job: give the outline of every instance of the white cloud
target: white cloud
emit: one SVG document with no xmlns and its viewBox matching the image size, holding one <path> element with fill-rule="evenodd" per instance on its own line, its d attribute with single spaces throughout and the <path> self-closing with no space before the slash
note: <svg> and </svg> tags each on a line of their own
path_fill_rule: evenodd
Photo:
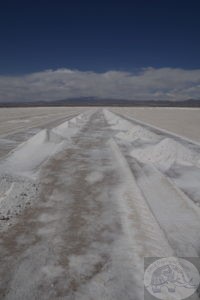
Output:
<svg viewBox="0 0 200 300">
<path fill-rule="evenodd" d="M 0 102 L 8 101 L 27 100 L 33 101 L 38 100 L 53 100 L 77 97 L 85 97 L 89 96 L 103 98 L 130 99 L 146 100 L 150 99 L 161 100 L 167 99 L 174 100 L 178 100 L 191 98 L 200 99 L 200 70 L 188 70 L 168 68 L 145 68 L 136 73 L 116 71 L 109 71 L 104 73 L 86 72 L 66 69 L 50 70 L 30 74 L 22 76 L 0 76 Z"/>
</svg>

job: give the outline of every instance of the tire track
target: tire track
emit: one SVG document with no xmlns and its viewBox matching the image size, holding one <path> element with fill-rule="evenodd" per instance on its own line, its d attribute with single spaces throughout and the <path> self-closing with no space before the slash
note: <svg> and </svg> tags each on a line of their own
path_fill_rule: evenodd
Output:
<svg viewBox="0 0 200 300">
<path fill-rule="evenodd" d="M 124 190 L 122 194 L 122 199 L 125 213 L 124 220 L 126 224 L 130 236 L 134 244 L 140 245 L 140 251 L 138 251 L 142 257 L 149 256 L 169 256 L 174 254 L 173 250 L 170 246 L 164 234 L 157 221 L 150 210 L 148 205 L 145 200 L 137 184 L 133 174 L 125 158 L 117 145 L 114 140 L 110 140 L 109 144 L 116 158 L 117 163 L 119 166 L 121 175 L 124 179 Z"/>
</svg>

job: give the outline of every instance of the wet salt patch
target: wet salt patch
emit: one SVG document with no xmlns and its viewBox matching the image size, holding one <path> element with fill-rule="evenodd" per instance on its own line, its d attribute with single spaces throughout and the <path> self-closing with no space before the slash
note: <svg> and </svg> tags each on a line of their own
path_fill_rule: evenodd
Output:
<svg viewBox="0 0 200 300">
<path fill-rule="evenodd" d="M 92 172 L 88 175 L 86 176 L 85 180 L 89 183 L 91 184 L 102 181 L 104 176 L 102 172 L 101 172 L 96 171 Z"/>
</svg>

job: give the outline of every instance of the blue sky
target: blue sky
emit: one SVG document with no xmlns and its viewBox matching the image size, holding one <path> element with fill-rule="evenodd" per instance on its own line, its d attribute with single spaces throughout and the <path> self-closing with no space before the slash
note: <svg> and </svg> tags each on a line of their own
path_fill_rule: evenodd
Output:
<svg viewBox="0 0 200 300">
<path fill-rule="evenodd" d="M 69 84 L 72 79 L 66 78 L 66 72 L 62 79 L 59 70 L 73 70 L 79 79 L 81 75 L 86 89 L 91 87 L 91 83 L 84 81 L 88 76 L 88 70 L 98 77 L 111 71 L 116 72 L 112 79 L 108 78 L 106 83 L 116 87 L 120 86 L 119 96 L 131 98 L 139 97 L 139 88 L 135 82 L 135 77 L 140 76 L 151 68 L 161 75 L 158 81 L 162 81 L 166 76 L 165 71 L 169 76 L 170 70 L 175 75 L 175 70 L 182 70 L 183 74 L 188 71 L 187 79 L 183 79 L 185 75 L 180 77 L 184 81 L 178 91 L 174 86 L 165 85 L 161 87 L 154 82 L 155 86 L 151 86 L 149 93 L 149 98 L 162 94 L 162 97 L 177 99 L 181 97 L 194 97 L 198 99 L 200 83 L 195 71 L 192 75 L 190 71 L 200 70 L 200 20 L 199 16 L 200 6 L 200 1 L 169 0 L 107 1 L 65 1 L 2 1 L 0 8 L 0 101 L 22 98 L 35 99 L 36 95 L 20 93 L 24 83 L 28 84 L 28 89 L 32 90 L 34 86 L 31 80 L 26 78 L 43 74 L 37 97 L 48 97 L 47 91 L 48 87 L 45 83 L 44 77 L 50 74 L 59 75 L 59 79 L 54 79 L 54 84 L 58 83 L 54 94 L 59 88 L 66 89 L 66 93 L 57 93 L 58 97 L 63 97 L 73 96 L 72 90 L 76 84 L 74 74 L 73 78 L 73 84 Z M 91 92 L 91 96 L 99 95 L 97 80 L 95 92 Z M 19 95 L 15 97 L 16 82 L 18 82 Z M 109 97 L 114 92 L 102 93 L 105 97 Z M 79 85 L 79 95 L 85 94 Z M 126 85 L 129 92 L 122 93 Z M 131 86 L 130 77 L 134 77 L 133 81 Z M 141 90 L 141 97 L 148 97 L 147 95 L 143 95 Z M 184 91 L 189 88 L 190 94 Z M 67 87 L 72 86 L 69 92 Z M 118 79 L 115 78 L 118 71 Z M 77 84 L 81 82 L 77 79 Z"/>
</svg>

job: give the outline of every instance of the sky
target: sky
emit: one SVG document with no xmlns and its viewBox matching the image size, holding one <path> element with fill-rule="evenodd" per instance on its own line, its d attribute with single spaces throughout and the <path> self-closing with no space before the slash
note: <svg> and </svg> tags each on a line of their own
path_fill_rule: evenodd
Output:
<svg viewBox="0 0 200 300">
<path fill-rule="evenodd" d="M 109 0 L 94 1 L 84 0 L 68 1 L 64 0 L 52 1 L 29 1 L 11 0 L 13 1 L 2 1 L 0 7 L 0 101 L 21 101 L 52 100 L 87 96 L 105 98 L 135 99 L 178 100 L 191 98 L 200 99 L 200 2 L 196 0 L 187 1 L 181 0 L 161 0 L 115 1 Z"/>
</svg>

